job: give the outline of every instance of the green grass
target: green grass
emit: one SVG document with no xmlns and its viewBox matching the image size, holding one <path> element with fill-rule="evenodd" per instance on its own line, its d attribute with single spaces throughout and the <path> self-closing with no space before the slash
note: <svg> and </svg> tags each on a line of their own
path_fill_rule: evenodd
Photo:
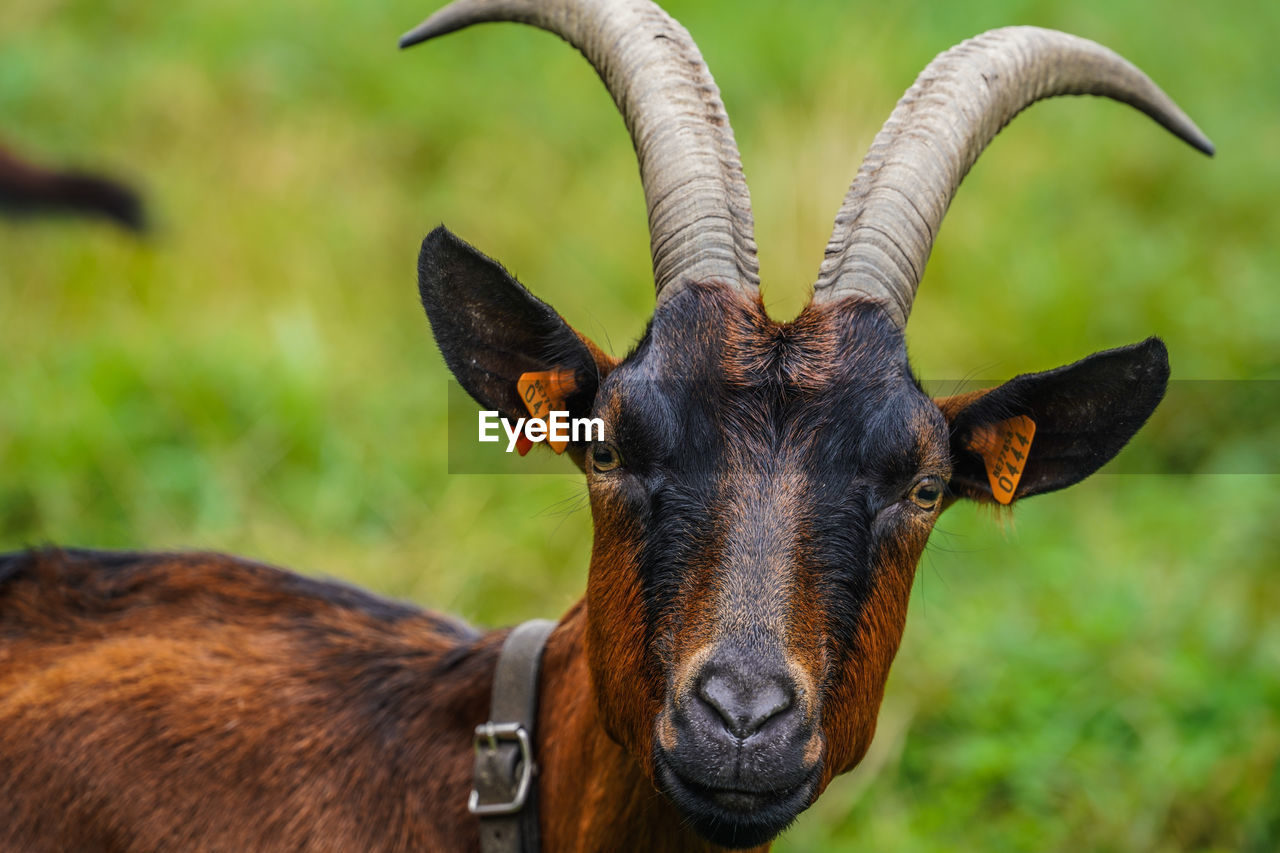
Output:
<svg viewBox="0 0 1280 853">
<path fill-rule="evenodd" d="M 420 237 L 440 221 L 500 259 L 579 328 L 619 354 L 639 335 L 652 302 L 643 202 L 625 129 L 587 64 L 552 37 L 514 26 L 483 27 L 399 55 L 394 38 L 431 10 L 427 6 L 286 0 L 156 3 L 8 0 L 0 12 L 0 140 L 50 159 L 105 166 L 145 186 L 159 229 L 141 245 L 102 225 L 0 223 L 0 548 L 50 541 L 94 546 L 215 548 L 335 576 L 492 625 L 561 612 L 583 590 L 591 531 L 578 478 L 447 475 L 446 375 L 416 301 L 414 261 Z M 779 845 L 786 850 L 1274 850 L 1280 843 L 1280 481 L 1258 442 L 1226 432 L 1201 466 L 1177 475 L 1100 475 L 1068 491 L 1026 502 L 1009 523 L 964 505 L 944 516 L 921 565 L 908 627 L 869 760 L 833 785 Z M 916 73 L 939 50 L 991 26 L 1028 22 L 1088 35 L 1134 59 L 1186 108 L 1220 147 L 1214 161 L 1199 156 L 1129 109 L 1090 98 L 1038 105 L 1001 135 L 969 177 L 941 234 L 908 331 L 915 365 L 926 379 L 1003 378 L 1160 333 L 1169 345 L 1176 379 L 1280 379 L 1280 249 L 1273 212 L 1280 180 L 1280 65 L 1273 60 L 1280 6 L 1260 3 L 1021 2 L 757 4 L 684 0 L 668 6 L 695 34 L 721 86 L 752 183 L 767 303 L 781 317 L 802 306 L 841 195 L 872 135 Z M 1215 458 L 1265 471 L 1240 477 L 1214 474 Z M 1201 441 L 1214 420 L 1179 427 Z"/>
</svg>

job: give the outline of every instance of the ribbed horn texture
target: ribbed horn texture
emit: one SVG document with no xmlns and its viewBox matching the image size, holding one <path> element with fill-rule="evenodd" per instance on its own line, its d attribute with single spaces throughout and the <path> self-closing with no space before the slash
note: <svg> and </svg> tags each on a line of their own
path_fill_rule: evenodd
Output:
<svg viewBox="0 0 1280 853">
<path fill-rule="evenodd" d="M 688 283 L 715 278 L 734 284 L 752 297 L 758 292 L 759 278 L 750 201 L 738 151 L 719 92 L 706 65 L 688 32 L 654 3 L 643 0 L 458 0 L 434 14 L 400 40 L 402 48 L 482 22 L 507 21 L 526 23 L 555 33 L 581 51 L 599 74 L 623 116 L 637 153 L 648 212 L 655 280 L 659 305 Z"/>
<path fill-rule="evenodd" d="M 1031 27 L 1012 27 L 986 32 L 943 53 L 931 62 L 901 99 L 873 143 L 838 213 L 814 290 L 814 302 L 828 302 L 855 294 L 881 303 L 900 327 L 905 325 L 932 246 L 948 206 L 965 175 L 991 140 L 1015 115 L 1038 100 L 1058 95 L 1087 94 L 1109 97 L 1141 110 L 1174 134 L 1208 155 L 1214 146 L 1195 125 L 1144 73 L 1114 52 L 1091 41 L 1059 32 Z"/>
</svg>

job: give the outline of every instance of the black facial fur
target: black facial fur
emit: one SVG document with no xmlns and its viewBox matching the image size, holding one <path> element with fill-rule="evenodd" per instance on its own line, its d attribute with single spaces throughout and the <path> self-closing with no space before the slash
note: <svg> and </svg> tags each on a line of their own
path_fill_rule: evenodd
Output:
<svg viewBox="0 0 1280 853">
<path fill-rule="evenodd" d="M 878 538 L 892 532 L 875 523 L 886 508 L 900 501 L 922 471 L 947 478 L 946 426 L 939 411 L 920 389 L 907 364 L 900 334 L 874 306 L 778 325 L 728 291 L 694 286 L 661 308 L 644 340 L 603 385 L 593 414 L 606 419 L 606 432 L 626 461 L 625 490 L 633 519 L 644 527 L 641 562 L 653 651 L 661 653 L 663 628 L 672 631 L 670 606 L 691 592 L 689 577 L 723 560 L 724 540 L 735 520 L 725 503 L 744 490 L 764 490 L 770 478 L 793 477 L 798 498 L 786 508 L 802 541 L 784 546 L 795 551 L 797 570 L 815 574 L 827 614 L 834 664 L 850 652 Z M 779 531 L 761 528 L 754 535 L 773 538 Z"/>
</svg>

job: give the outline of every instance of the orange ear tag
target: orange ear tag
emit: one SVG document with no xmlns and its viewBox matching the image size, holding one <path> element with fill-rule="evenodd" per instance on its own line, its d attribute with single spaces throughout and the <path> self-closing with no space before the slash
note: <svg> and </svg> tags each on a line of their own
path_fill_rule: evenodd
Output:
<svg viewBox="0 0 1280 853">
<path fill-rule="evenodd" d="M 1035 431 L 1035 422 L 1026 416 L 1018 416 L 1007 420 L 975 429 L 969 444 L 970 449 L 980 454 L 984 460 L 993 495 L 999 503 L 1006 505 L 1010 503 L 1022 475 Z"/>
<path fill-rule="evenodd" d="M 532 418 L 546 422 L 550 411 L 564 411 L 565 400 L 576 388 L 573 371 L 560 369 L 548 371 L 528 372 L 521 375 L 517 383 L 517 390 Z M 534 443 L 522 433 L 517 440 L 516 449 L 523 457 Z M 546 441 L 558 455 L 564 452 L 569 440 L 551 441 Z M 548 435 L 551 427 L 548 423 Z"/>
</svg>

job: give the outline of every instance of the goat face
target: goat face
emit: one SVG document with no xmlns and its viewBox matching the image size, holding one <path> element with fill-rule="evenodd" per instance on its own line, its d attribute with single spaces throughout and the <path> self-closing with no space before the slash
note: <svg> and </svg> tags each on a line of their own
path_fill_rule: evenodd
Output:
<svg viewBox="0 0 1280 853">
<path fill-rule="evenodd" d="M 524 371 L 552 369 L 572 371 L 576 390 L 565 403 L 572 415 L 602 419 L 605 439 L 568 448 L 587 476 L 595 533 L 587 596 L 589 665 L 600 721 L 703 836 L 728 845 L 760 844 L 778 834 L 835 776 L 857 764 L 869 745 L 888 673 L 902 634 L 915 567 L 939 512 L 958 497 L 993 500 L 983 461 L 972 449 L 973 435 L 1020 414 L 1038 423 L 1035 448 L 1026 461 L 1014 498 L 1067 486 L 1108 461 L 1142 423 L 1164 393 L 1168 358 L 1159 340 L 1102 353 L 1065 368 L 1017 378 L 990 391 L 934 401 L 924 394 L 910 369 L 900 331 L 879 304 L 854 299 L 810 305 L 792 322 L 778 323 L 736 289 L 714 281 L 691 284 L 659 307 L 644 338 L 630 355 L 616 363 L 575 332 L 496 264 L 441 228 L 425 240 L 420 262 L 422 295 L 441 351 L 457 377 L 482 405 L 516 419 L 524 413 L 515 384 Z"/>
<path fill-rule="evenodd" d="M 903 626 L 914 567 L 939 509 L 950 468 L 945 420 L 912 378 L 898 333 L 876 308 L 838 312 L 811 309 L 791 323 L 773 323 L 759 307 L 722 288 L 693 286 L 659 310 L 645 342 L 601 384 L 595 407 L 611 443 L 588 453 L 588 478 L 597 537 L 588 591 L 589 649 L 597 698 L 607 728 L 646 763 L 655 781 L 704 835 L 727 844 L 760 844 L 786 826 L 833 775 L 857 762 L 869 743 L 884 682 Z"/>
<path fill-rule="evenodd" d="M 515 20 L 555 32 L 583 52 L 619 104 L 637 152 L 648 211 L 658 307 L 646 336 L 621 364 L 603 355 L 491 261 L 441 229 L 426 239 L 420 261 L 420 290 L 438 342 L 454 375 L 481 404 L 515 418 L 524 414 L 515 385 L 523 372 L 554 369 L 573 373 L 570 415 L 602 418 L 606 440 L 570 448 L 588 478 L 596 535 L 588 587 L 588 656 L 600 720 L 705 837 L 733 847 L 772 839 L 837 774 L 853 766 L 867 750 L 891 661 L 900 640 L 914 569 L 939 511 L 956 498 L 1009 501 L 1069 485 L 1090 474 L 1120 450 L 1162 398 L 1169 369 L 1164 346 L 1155 339 L 963 397 L 930 401 L 910 372 L 901 335 L 940 222 L 961 180 L 999 128 L 1036 100 L 1062 94 L 1099 93 L 1136 106 L 1196 148 L 1211 154 L 1209 140 L 1145 74 L 1109 50 L 1074 36 L 1028 27 L 995 29 L 940 55 L 925 69 L 877 136 L 837 215 L 810 305 L 792 323 L 772 323 L 761 306 L 749 196 L 732 131 L 712 78 L 689 34 L 649 0 L 455 0 L 401 40 L 406 46 L 483 21 Z M 978 448 L 1017 418 L 1035 422 L 1035 443 L 1017 451 L 1018 474 L 994 493 Z"/>
</svg>

